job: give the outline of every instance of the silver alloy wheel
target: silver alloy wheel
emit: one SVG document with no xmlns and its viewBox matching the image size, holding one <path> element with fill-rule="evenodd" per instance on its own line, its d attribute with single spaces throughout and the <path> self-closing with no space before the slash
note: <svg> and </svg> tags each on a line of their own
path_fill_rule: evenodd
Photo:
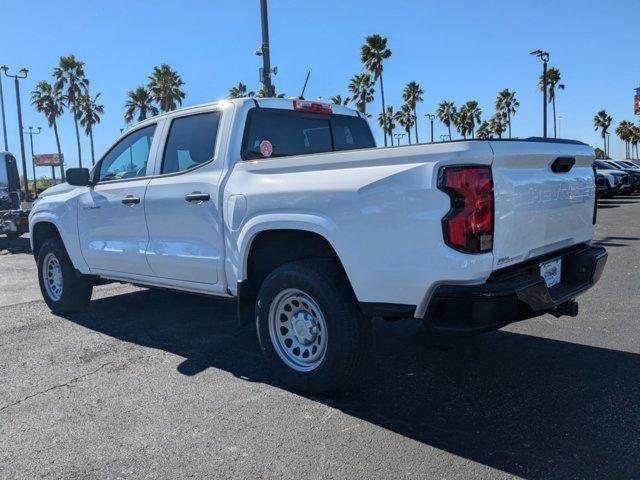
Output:
<svg viewBox="0 0 640 480">
<path fill-rule="evenodd" d="M 327 324 L 319 307 L 312 297 L 298 289 L 286 289 L 276 295 L 269 309 L 269 331 L 272 344 L 281 360 L 289 367 L 300 372 L 312 371 L 320 365 L 324 358 L 327 349 L 328 337 Z"/>
<path fill-rule="evenodd" d="M 52 253 L 48 253 L 43 262 L 42 276 L 46 292 L 50 299 L 54 301 L 59 301 L 61 298 L 63 290 L 63 278 L 61 265 L 57 257 Z"/>
</svg>

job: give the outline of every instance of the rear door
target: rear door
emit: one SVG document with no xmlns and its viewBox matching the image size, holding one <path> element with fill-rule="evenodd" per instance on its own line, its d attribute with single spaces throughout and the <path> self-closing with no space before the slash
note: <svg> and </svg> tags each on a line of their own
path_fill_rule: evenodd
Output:
<svg viewBox="0 0 640 480">
<path fill-rule="evenodd" d="M 489 142 L 495 154 L 492 166 L 495 201 L 494 256 L 494 268 L 500 268 L 583 242 L 591 241 L 594 231 L 595 182 L 593 167 L 593 148 L 583 144 L 516 141 L 510 142 Z"/>
<path fill-rule="evenodd" d="M 149 232 L 149 243 L 146 254 L 149 265 L 157 277 L 191 283 L 193 288 L 204 288 L 217 284 L 221 275 L 223 242 L 222 221 L 218 196 L 223 168 L 220 154 L 216 144 L 221 118 L 221 111 L 209 111 L 176 117 L 170 120 L 167 137 L 156 174 L 147 187 L 145 197 L 146 219 Z"/>
</svg>

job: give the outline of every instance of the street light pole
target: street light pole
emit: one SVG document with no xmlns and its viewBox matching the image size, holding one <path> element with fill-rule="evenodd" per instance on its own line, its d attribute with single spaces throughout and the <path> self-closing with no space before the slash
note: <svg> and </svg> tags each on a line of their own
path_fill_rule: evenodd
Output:
<svg viewBox="0 0 640 480">
<path fill-rule="evenodd" d="M 0 107 L 2 119 L 4 140 L 4 150 L 8 152 L 8 138 L 7 133 L 5 112 L 4 103 L 3 91 L 2 84 L 2 72 L 6 72 L 8 69 L 8 67 L 3 65 L 4 66 L 0 66 Z"/>
<path fill-rule="evenodd" d="M 15 86 L 17 107 L 18 123 L 22 161 L 24 180 L 25 195 L 28 200 L 29 192 L 28 179 L 25 154 L 24 138 L 22 134 L 23 130 L 21 106 L 20 101 L 19 80 L 27 78 L 28 71 L 26 68 L 22 68 L 17 75 L 9 75 L 5 69 L 5 75 L 10 78 L 14 78 Z"/>
<path fill-rule="evenodd" d="M 263 59 L 262 79 L 263 87 L 268 98 L 274 96 L 273 86 L 271 80 L 271 68 L 270 55 L 269 36 L 268 19 L 267 0 L 260 0 L 261 19 L 262 37 L 262 43 L 260 53 Z"/>
<path fill-rule="evenodd" d="M 23 129 L 23 134 L 30 136 L 30 145 L 32 164 L 33 172 L 33 176 L 34 198 L 38 197 L 37 196 L 37 190 L 36 173 L 34 156 L 33 135 L 41 134 L 41 127 L 37 127 L 37 131 L 34 131 L 34 127 L 29 126 L 29 131 L 24 131 Z"/>
<path fill-rule="evenodd" d="M 434 125 L 435 115 L 433 114 L 426 114 L 425 116 L 429 118 L 430 122 L 431 144 L 432 143 L 434 142 Z"/>
<path fill-rule="evenodd" d="M 443 142 L 447 140 L 451 141 L 450 135 L 446 134 L 442 135 L 440 135 L 441 142 Z"/>
<path fill-rule="evenodd" d="M 543 103 L 543 138 L 547 138 L 547 69 L 549 58 L 549 53 L 541 50 L 536 50 L 529 53 L 541 59 L 543 63 L 543 87 L 542 91 Z"/>
</svg>

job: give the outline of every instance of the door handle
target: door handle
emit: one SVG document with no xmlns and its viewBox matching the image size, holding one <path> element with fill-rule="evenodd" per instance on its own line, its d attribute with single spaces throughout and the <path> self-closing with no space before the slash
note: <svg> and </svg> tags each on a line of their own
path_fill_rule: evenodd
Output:
<svg viewBox="0 0 640 480">
<path fill-rule="evenodd" d="M 121 202 L 126 205 L 130 205 L 139 204 L 140 202 L 140 198 L 132 195 L 128 195 L 122 199 Z"/>
<path fill-rule="evenodd" d="M 198 192 L 197 191 L 189 194 L 185 195 L 185 201 L 190 202 L 197 202 L 199 203 L 210 200 L 210 195 L 211 194 Z"/>
</svg>

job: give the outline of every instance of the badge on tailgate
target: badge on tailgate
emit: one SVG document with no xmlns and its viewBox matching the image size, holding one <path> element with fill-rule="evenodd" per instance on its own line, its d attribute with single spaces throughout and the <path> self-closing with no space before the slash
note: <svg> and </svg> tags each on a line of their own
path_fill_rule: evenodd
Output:
<svg viewBox="0 0 640 480">
<path fill-rule="evenodd" d="M 560 283 L 561 279 L 561 257 L 553 260 L 546 262 L 540 264 L 540 274 L 546 282 L 547 287 L 551 287 L 555 285 Z"/>
</svg>

